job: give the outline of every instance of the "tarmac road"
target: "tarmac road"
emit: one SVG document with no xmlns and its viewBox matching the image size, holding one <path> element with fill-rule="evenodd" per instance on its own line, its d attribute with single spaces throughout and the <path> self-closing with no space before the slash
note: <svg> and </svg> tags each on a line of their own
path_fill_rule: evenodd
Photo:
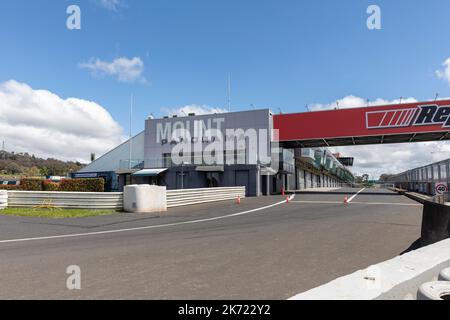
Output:
<svg viewBox="0 0 450 320">
<path fill-rule="evenodd" d="M 409 247 L 420 235 L 422 205 L 385 189 L 341 189 L 332 192 L 315 194 L 300 193 L 289 203 L 284 203 L 281 196 L 244 199 L 240 206 L 231 201 L 172 209 L 163 217 L 123 214 L 106 217 L 56 220 L 0 216 L 0 299 L 285 299 L 344 275 L 394 257 Z M 66 267 L 77 264 L 81 269 L 81 290 L 70 291 L 66 287 Z M 347 206 L 343 204 L 344 195 L 351 201 Z"/>
</svg>

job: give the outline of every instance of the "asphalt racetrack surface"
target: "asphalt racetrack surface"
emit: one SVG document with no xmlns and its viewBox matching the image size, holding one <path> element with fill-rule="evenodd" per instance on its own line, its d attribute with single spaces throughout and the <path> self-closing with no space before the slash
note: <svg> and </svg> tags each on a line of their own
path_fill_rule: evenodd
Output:
<svg viewBox="0 0 450 320">
<path fill-rule="evenodd" d="M 339 277 L 399 255 L 420 237 L 422 206 L 414 201 L 385 189 L 341 189 L 324 193 L 299 193 L 287 204 L 281 196 L 243 199 L 240 205 L 230 201 L 172 209 L 160 217 L 153 215 L 119 214 L 111 216 L 61 220 L 0 216 L 0 299 L 285 299 Z M 78 265 L 81 271 L 81 290 L 67 290 L 67 266 Z M 345 195 L 349 201 L 348 206 L 343 203 Z"/>
</svg>

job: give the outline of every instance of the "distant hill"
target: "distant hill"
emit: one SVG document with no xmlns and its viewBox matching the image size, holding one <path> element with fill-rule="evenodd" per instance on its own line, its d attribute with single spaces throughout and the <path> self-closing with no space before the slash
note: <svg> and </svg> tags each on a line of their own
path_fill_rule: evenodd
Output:
<svg viewBox="0 0 450 320">
<path fill-rule="evenodd" d="M 65 176 L 71 173 L 79 170 L 86 165 L 76 162 L 69 161 L 67 162 L 51 158 L 45 159 L 39 158 L 34 155 L 31 155 L 27 153 L 19 153 L 0 151 L 0 176 L 18 176 L 16 177 L 25 176 Z"/>
</svg>

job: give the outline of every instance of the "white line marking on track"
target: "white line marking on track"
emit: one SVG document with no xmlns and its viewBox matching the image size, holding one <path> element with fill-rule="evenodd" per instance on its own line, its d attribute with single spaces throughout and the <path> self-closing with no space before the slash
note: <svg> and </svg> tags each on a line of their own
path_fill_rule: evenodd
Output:
<svg viewBox="0 0 450 320">
<path fill-rule="evenodd" d="M 422 204 L 416 203 L 391 203 L 373 202 L 353 202 L 353 204 L 357 204 L 374 205 L 386 205 L 403 206 L 422 206 Z"/>
<path fill-rule="evenodd" d="M 220 220 L 228 218 L 240 216 L 260 211 L 267 209 L 286 203 L 286 200 L 262 207 L 228 215 L 217 217 L 194 220 L 188 221 L 149 226 L 132 228 L 112 230 L 103 231 L 87 233 L 75 234 L 60 235 L 54 236 L 49 236 L 30 238 L 17 239 L 5 240 L 0 240 L 0 244 L 22 242 L 57 239 L 68 238 L 82 237 L 98 235 L 120 233 L 159 228 L 168 227 L 191 224 Z M 292 194 L 289 198 L 290 202 L 296 196 Z"/>
<path fill-rule="evenodd" d="M 351 203 L 352 200 L 367 188 L 363 188 L 360 190 L 349 199 L 348 198 L 348 203 Z"/>
<path fill-rule="evenodd" d="M 387 205 L 406 206 L 422 206 L 422 204 L 408 203 L 397 203 L 369 202 L 352 202 L 352 204 L 356 204 L 373 205 Z M 290 201 L 293 203 L 316 204 L 343 204 L 342 202 L 338 201 L 316 201 L 300 200 L 298 201 Z"/>
</svg>

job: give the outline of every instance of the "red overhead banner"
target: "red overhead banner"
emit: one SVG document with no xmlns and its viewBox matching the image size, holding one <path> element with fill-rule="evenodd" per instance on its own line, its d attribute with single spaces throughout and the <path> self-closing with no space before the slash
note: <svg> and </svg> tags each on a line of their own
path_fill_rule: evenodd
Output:
<svg viewBox="0 0 450 320">
<path fill-rule="evenodd" d="M 274 115 L 274 128 L 279 130 L 280 141 L 293 141 L 338 138 L 359 137 L 393 135 L 450 131 L 450 100 L 439 100 L 441 101 L 410 103 L 404 104 L 333 110 L 291 114 Z"/>
</svg>

